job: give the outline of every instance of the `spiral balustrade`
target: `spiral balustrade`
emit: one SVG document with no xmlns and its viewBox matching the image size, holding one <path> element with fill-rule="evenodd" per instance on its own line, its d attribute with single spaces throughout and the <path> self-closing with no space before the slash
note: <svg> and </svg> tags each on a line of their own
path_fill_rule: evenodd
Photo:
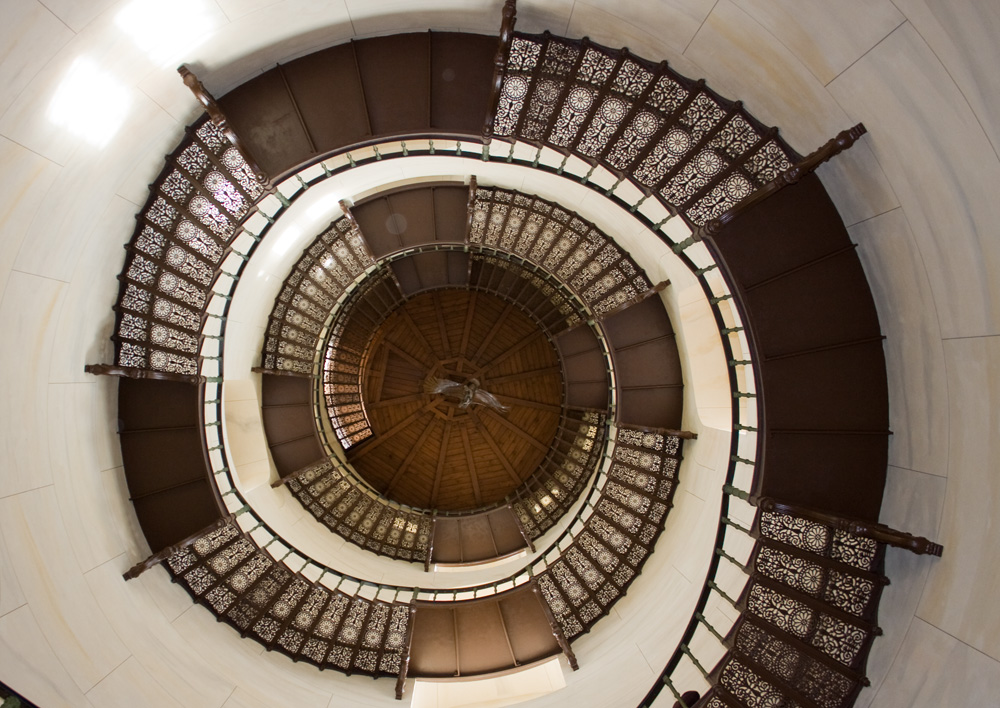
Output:
<svg viewBox="0 0 1000 708">
<path fill-rule="evenodd" d="M 143 395 L 173 387 L 181 408 L 192 402 L 197 422 L 146 428 L 124 421 L 137 434 L 192 425 L 203 432 L 184 444 L 206 467 L 200 490 L 216 517 L 201 533 L 183 525 L 159 530 L 148 565 L 165 560 L 178 582 L 219 617 L 277 652 L 344 671 L 397 677 L 397 698 L 407 675 L 464 676 L 524 665 L 561 651 L 576 662 L 568 643 L 589 630 L 627 590 L 656 544 L 679 479 L 681 437 L 645 426 L 585 420 L 608 437 L 573 522 L 519 572 L 494 584 L 442 593 L 379 585 L 318 564 L 286 544 L 253 512 L 235 483 L 222 428 L 222 354 L 229 303 L 246 262 L 280 215 L 313 185 L 367 163 L 433 154 L 450 137 L 454 155 L 473 161 L 511 163 L 579 181 L 646 223 L 696 275 L 715 316 L 726 353 L 734 404 L 731 465 L 722 498 L 716 548 L 701 598 L 677 649 L 642 705 L 660 704 L 661 690 L 690 707 L 686 683 L 701 674 L 699 706 L 850 706 L 865 683 L 864 664 L 874 636 L 886 543 L 940 555 L 941 547 L 874 524 L 884 479 L 885 387 L 877 319 L 837 321 L 817 287 L 857 271 L 856 258 L 819 181 L 794 170 L 801 158 L 736 104 L 660 65 L 585 41 L 513 33 L 513 3 L 508 3 L 496 61 L 483 38 L 444 34 L 398 37 L 356 42 L 295 61 L 236 90 L 219 103 L 244 141 L 237 146 L 212 121 L 197 121 L 168 161 L 137 221 L 116 307 L 115 364 L 90 370 L 122 376 L 122 403 L 141 385 Z M 441 63 L 450 55 L 470 58 L 458 87 L 484 79 L 485 132 L 475 138 L 476 110 L 447 106 L 456 96 L 435 89 L 403 115 L 392 108 L 406 99 L 407 72 L 399 72 L 364 94 L 368 101 L 327 131 L 320 127 L 323 99 L 305 100 L 320 68 L 349 57 L 356 72 L 335 72 L 345 85 L 374 79 L 380 67 L 406 65 L 409 51 Z M 310 375 L 318 370 L 323 320 L 308 313 L 359 284 L 364 264 L 351 271 L 341 278 L 322 261 L 300 276 L 268 336 L 286 335 L 285 343 L 265 349 L 264 367 Z M 529 607 L 548 625 L 504 660 L 444 668 L 430 655 L 412 653 L 427 639 L 415 627 L 460 627 L 460 618 L 495 612 L 504 638 L 532 630 L 509 623 L 514 607 Z M 609 285 L 599 292 L 575 287 L 596 316 L 629 313 L 653 285 L 607 260 L 582 247 L 535 259 L 535 264 Z M 340 483 L 356 481 L 336 456 L 316 455 L 316 465 L 296 470 L 287 483 L 318 519 L 332 527 Z M 505 238 L 515 213 L 503 190 L 476 192 L 469 231 L 484 242 Z M 853 386 L 834 404 L 788 393 L 819 376 L 823 393 L 860 361 L 876 387 Z M 685 240 L 668 237 L 663 220 L 647 216 L 654 201 L 696 227 L 723 220 L 722 233 Z M 382 516 L 360 514 L 374 532 L 357 543 L 400 549 L 410 528 L 391 540 Z M 722 597 L 739 616 L 729 627 L 715 627 L 704 615 L 709 599 Z M 874 313 L 865 285 L 852 274 L 846 281 L 855 312 Z M 838 410 L 873 400 L 862 426 L 848 427 Z M 327 232 L 332 239 L 352 238 L 357 225 L 347 216 Z M 801 303 L 784 326 L 774 304 L 791 296 Z M 142 462 L 137 446 L 134 464 L 125 459 L 131 492 L 140 483 Z M 733 221 L 725 216 L 763 192 L 776 193 Z M 163 521 L 161 509 L 145 516 L 136 503 L 144 533 Z M 275 185 L 257 180 L 254 156 L 274 179 L 296 173 Z M 856 504 L 837 493 L 846 480 L 855 482 Z M 844 476 L 845 462 L 858 461 L 867 476 Z M 364 430 L 345 417 L 340 441 Z M 522 499 L 521 530 L 535 523 Z M 254 114 L 277 91 L 285 101 Z M 330 411 L 348 413 L 346 399 L 329 402 Z M 539 224 L 536 208 L 510 202 Z M 808 483 L 789 470 L 813 469 Z M 572 229 L 584 245 L 591 236 L 585 229 Z M 739 259 L 758 243 L 759 255 Z M 607 298 L 608 287 L 629 284 Z"/>
</svg>

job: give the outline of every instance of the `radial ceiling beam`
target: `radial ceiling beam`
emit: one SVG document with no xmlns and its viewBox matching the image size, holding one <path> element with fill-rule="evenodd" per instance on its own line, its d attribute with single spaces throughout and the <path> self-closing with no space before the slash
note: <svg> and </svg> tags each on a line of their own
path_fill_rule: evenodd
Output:
<svg viewBox="0 0 1000 708">
<path fill-rule="evenodd" d="M 544 453 L 549 453 L 549 447 L 538 440 L 524 429 L 512 423 L 503 416 L 490 409 L 485 411 L 494 419 L 507 429 L 522 439 L 528 444 Z"/>
<path fill-rule="evenodd" d="M 460 352 L 464 357 L 467 353 L 474 319 L 477 295 L 477 291 L 472 291 L 468 303 L 465 321 L 463 327 L 462 335 L 460 345 Z M 458 366 L 461 367 L 461 361 Z"/>
<path fill-rule="evenodd" d="M 498 377 L 489 377 L 484 380 L 489 384 L 494 385 L 516 382 L 559 373 L 560 369 L 558 365 L 541 368 Z"/>
<path fill-rule="evenodd" d="M 441 301 L 437 292 L 433 292 L 431 296 L 433 304 L 440 335 L 444 349 L 444 358 L 448 358 L 452 355 L 451 344 L 446 323 L 444 317 Z"/>
<path fill-rule="evenodd" d="M 421 344 L 432 357 L 439 359 L 443 357 L 431 345 L 415 322 L 407 309 L 403 308 L 399 311 L 405 322 Z"/>
<path fill-rule="evenodd" d="M 518 344 L 502 353 L 492 360 L 483 365 L 475 372 L 477 376 L 482 376 L 483 372 L 499 364 L 535 342 L 536 337 L 524 337 Z"/>
<path fill-rule="evenodd" d="M 394 343 L 386 341 L 385 346 L 403 358 L 409 363 L 418 369 L 423 370 L 427 370 L 432 366 L 424 362 L 420 361 L 412 355 L 404 350 Z"/>
<path fill-rule="evenodd" d="M 441 446 L 439 453 L 437 465 L 430 498 L 428 503 L 428 507 L 432 508 L 436 507 L 438 497 L 440 489 L 440 485 L 446 460 L 446 454 L 449 447 L 451 431 L 453 426 L 449 423 L 444 428 Z"/>
<path fill-rule="evenodd" d="M 430 420 L 421 433 L 416 443 L 395 473 L 382 493 L 388 495 L 402 476 L 412 463 L 417 454 L 421 451 L 431 431 L 435 426 L 437 419 L 432 416 Z"/>
<path fill-rule="evenodd" d="M 369 438 L 356 447 L 351 448 L 351 451 L 358 451 L 350 456 L 352 460 L 356 460 L 366 455 L 399 433 L 415 421 L 423 414 L 431 410 L 436 402 L 431 402 L 419 408 L 387 431 L 375 437 Z"/>
<path fill-rule="evenodd" d="M 482 498 L 477 471 L 467 428 L 463 427 L 461 431 L 462 441 L 466 456 L 470 479 L 476 504 L 482 506 Z"/>
<path fill-rule="evenodd" d="M 558 405 L 544 403 L 506 395 L 499 393 L 493 394 L 503 402 L 508 402 L 514 405 L 560 413 L 562 411 L 562 407 Z"/>
<path fill-rule="evenodd" d="M 470 414 L 474 417 L 479 425 L 479 429 L 484 438 L 494 454 L 500 461 L 510 477 L 516 484 L 520 484 L 521 480 L 508 460 L 501 450 L 482 420 L 476 411 L 470 410 Z"/>
<path fill-rule="evenodd" d="M 513 302 L 508 302 L 504 310 L 498 318 L 491 329 L 483 340 L 472 358 L 473 362 L 477 360 L 481 357 L 492 341 L 502 328 L 503 325 L 508 318 L 514 306 Z"/>
<path fill-rule="evenodd" d="M 411 394 L 385 399 L 381 399 L 375 403 L 365 407 L 370 410 L 375 410 L 390 406 L 392 406 L 421 400 L 423 394 L 419 392 Z"/>
</svg>

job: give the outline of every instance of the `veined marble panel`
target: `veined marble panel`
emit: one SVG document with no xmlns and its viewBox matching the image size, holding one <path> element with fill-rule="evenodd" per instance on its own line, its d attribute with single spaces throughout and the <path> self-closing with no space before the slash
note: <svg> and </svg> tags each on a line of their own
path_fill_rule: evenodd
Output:
<svg viewBox="0 0 1000 708">
<path fill-rule="evenodd" d="M 248 690 L 238 686 L 223 706 L 223 708 L 273 708 L 272 704 Z"/>
<path fill-rule="evenodd" d="M 831 83 L 829 88 L 842 106 L 867 125 L 872 137 L 869 143 L 897 195 L 922 256 L 936 303 L 943 338 L 994 334 L 1000 331 L 1000 282 L 993 275 L 1000 271 L 1000 241 L 995 238 L 996 224 L 1000 222 L 1000 201 L 996 197 L 996 185 L 1000 183 L 1000 163 L 973 112 L 937 57 L 912 26 L 906 23 Z"/>
<path fill-rule="evenodd" d="M 427 2 L 420 0 L 345 0 L 356 37 L 362 37 L 381 34 L 424 31 L 428 29 L 447 30 L 464 27 L 469 31 L 485 34 L 497 34 L 501 20 L 499 6 L 470 0 L 448 0 L 444 2 Z M 569 0 L 559 0 L 551 10 L 535 7 L 536 14 L 540 10 L 547 16 L 568 14 Z M 522 7 L 518 5 L 518 22 L 519 26 Z M 561 24 L 565 27 L 565 19 L 561 17 Z M 524 10 L 529 10 L 526 2 Z"/>
<path fill-rule="evenodd" d="M 643 620 L 649 608 L 643 608 L 630 612 L 630 592 L 616 604 L 615 608 L 624 619 L 623 628 L 631 632 L 637 646 L 650 670 L 657 673 L 663 668 L 673 652 L 681 634 L 690 620 L 690 613 L 678 611 L 666 613 L 654 623 Z M 661 604 L 669 604 L 663 602 L 662 598 L 684 598 L 696 603 L 701 582 L 693 584 L 675 569 L 670 568 L 664 569 L 657 568 L 657 590 Z M 655 553 L 647 564 L 647 568 L 654 557 Z M 644 686 L 647 691 L 651 684 Z M 603 641 L 607 642 L 609 638 L 605 637 Z"/>
<path fill-rule="evenodd" d="M 62 304 L 58 317 L 49 375 L 51 382 L 69 382 L 92 383 L 98 379 L 84 371 L 85 364 L 110 363 L 114 361 L 114 346 L 110 339 L 114 332 L 115 314 L 112 308 L 118 298 L 119 284 L 116 277 L 122 270 L 126 255 L 123 245 L 128 239 L 135 224 L 136 207 L 124 199 L 117 196 L 111 198 L 90 233 L 78 238 L 81 242 Z M 116 401 L 110 412 L 113 414 L 117 407 Z"/>
<path fill-rule="evenodd" d="M 85 708 L 92 705 L 63 667 L 47 641 L 35 619 L 32 609 L 26 605 L 0 618 L 0 664 L 3 668 L 5 682 L 25 697 L 38 705 L 54 708 Z"/>
<path fill-rule="evenodd" d="M 994 705 L 1000 692 L 1000 665 L 994 660 L 924 621 L 915 619 L 887 678 L 880 688 L 873 704 L 879 708 L 935 708 L 949 704 L 976 706 Z"/>
<path fill-rule="evenodd" d="M 652 61 L 668 60 L 675 70 L 685 73 L 683 53 L 713 8 L 716 0 L 670 0 L 658 2 L 644 2 L 640 0 L 626 0 L 617 3 L 576 2 L 570 22 L 568 35 L 572 37 L 587 36 L 595 42 L 616 48 L 627 47 L 637 55 Z"/>
<path fill-rule="evenodd" d="M 696 63 L 711 87 L 727 98 L 743 100 L 747 111 L 767 125 L 777 126 L 785 140 L 803 155 L 812 152 L 843 130 L 852 127 L 857 121 L 842 109 L 808 68 L 774 36 L 731 0 L 720 0 L 685 53 L 685 57 Z M 821 174 L 846 224 L 851 224 L 897 206 L 894 196 L 863 141 L 822 167 Z"/>
<path fill-rule="evenodd" d="M 637 705 L 657 677 L 658 669 L 655 673 L 646 661 L 640 648 L 627 638 L 617 642 L 610 638 L 628 637 L 628 630 L 621 627 L 613 609 L 611 614 L 600 621 L 609 631 L 603 642 L 597 642 L 594 634 L 586 635 L 574 642 L 574 649 L 581 666 L 581 671 L 565 671 L 566 688 L 520 705 L 532 708 L 551 708 L 568 705 L 591 706 L 624 706 Z M 584 666 L 599 666 L 603 669 L 597 672 L 584 670 Z"/>
<path fill-rule="evenodd" d="M 193 123 L 203 112 L 186 86 L 182 83 L 179 75 L 174 72 L 173 77 L 180 86 L 186 92 L 191 104 L 191 114 L 180 119 L 170 114 L 174 118 L 174 122 L 158 121 L 156 127 L 146 138 L 141 153 L 137 154 L 133 169 L 121 181 L 117 188 L 116 194 L 132 204 L 132 214 L 137 213 L 146 202 L 150 193 L 149 185 L 155 182 L 165 165 L 164 156 L 170 153 L 180 142 L 184 133 L 184 126 Z M 126 239 L 131 235 L 131 229 L 122 237 Z M 151 98 L 155 103 L 160 104 L 155 98 Z"/>
<path fill-rule="evenodd" d="M 0 438 L 0 498 L 51 484 L 52 476 L 49 454 L 51 430 L 48 423 L 48 407 L 47 376 L 55 330 L 56 313 L 65 291 L 65 283 L 16 272 L 11 274 L 0 305 L 0 321 L 5 335 L 0 343 L 0 368 L 7 373 L 4 395 L 0 397 L 0 420 L 2 427 Z"/>
<path fill-rule="evenodd" d="M 0 163 L 4 166 L 0 174 L 0 293 L 4 288 L 30 224 L 38 210 L 44 206 L 46 193 L 59 173 L 60 167 L 54 163 L 7 139 L 0 137 Z"/>
<path fill-rule="evenodd" d="M 82 145 L 66 163 L 46 195 L 46 208 L 38 211 L 20 251 L 15 266 L 19 270 L 68 282 L 80 262 L 89 235 L 102 224 L 108 206 L 122 182 L 134 169 L 138 156 L 144 155 L 148 136 L 173 127 L 175 121 L 143 95 L 133 91 L 134 101 L 127 121 L 112 144 L 102 150 Z M 132 234 L 134 223 L 118 236 L 120 243 L 125 244 Z M 102 233 L 103 238 L 111 240 L 111 236 Z"/>
<path fill-rule="evenodd" d="M 157 602 L 147 590 L 147 585 L 135 580 L 124 582 L 121 575 L 132 563 L 123 555 L 85 574 L 86 579 L 94 595 L 105 609 L 110 623 L 132 654 L 128 663 L 136 662 L 145 670 L 151 696 L 158 696 L 158 691 L 170 696 L 181 705 L 202 708 L 219 708 L 235 688 L 235 683 L 224 678 L 214 671 L 211 664 L 201 661 L 192 651 L 187 642 L 158 610 Z M 166 572 L 159 568 L 150 585 L 169 584 Z M 180 588 L 173 586 L 172 590 L 190 605 L 190 600 Z M 149 699 L 131 705 L 160 705 Z M 103 682 L 88 693 L 92 697 L 104 686 Z M 126 695 L 128 687 L 120 687 Z"/>
<path fill-rule="evenodd" d="M 223 396 L 226 402 L 235 401 L 253 401 L 258 402 L 260 399 L 260 382 L 258 377 L 254 379 L 227 379 L 224 384 L 224 389 Z"/>
<path fill-rule="evenodd" d="M 850 237 L 859 245 L 858 252 L 873 294 L 882 330 L 886 337 L 885 350 L 889 388 L 890 416 L 889 463 L 900 467 L 938 475 L 947 475 L 948 445 L 948 403 L 947 376 L 936 307 L 931 291 L 925 264 L 913 240 L 912 233 L 902 210 L 897 209 L 856 225 L 849 230 Z"/>
<path fill-rule="evenodd" d="M 188 87 L 184 85 L 178 73 L 172 67 L 151 72 L 137 84 L 137 88 L 152 100 L 177 121 L 178 127 L 190 125 L 205 111 L 197 101 Z M 150 179 L 142 182 L 128 183 L 133 190 L 140 190 L 148 184 Z M 157 163 L 151 151 L 150 169 L 162 167 L 162 158 Z M 194 63 L 189 67 L 201 78 L 202 69 L 200 63 Z M 168 141 L 168 150 L 176 146 L 178 140 Z M 164 155 L 168 151 L 161 151 Z"/>
<path fill-rule="evenodd" d="M 73 32 L 38 0 L 16 0 L 4 3 L 4 21 L 0 29 L 0 115 L 9 107 L 18 94 L 28 85 L 35 75 L 73 36 Z"/>
<path fill-rule="evenodd" d="M 847 151 L 820 166 L 816 171 L 846 226 L 851 226 L 899 207 L 898 200 L 870 145 L 874 137 L 864 137 Z M 853 120 L 848 120 L 826 138 L 834 138 L 841 130 L 853 127 Z M 819 148 L 826 140 L 804 148 L 807 154 Z"/>
<path fill-rule="evenodd" d="M 192 600 L 186 592 L 177 592 L 178 586 L 171 582 L 171 577 L 162 564 L 148 570 L 137 579 L 132 581 L 142 585 L 149 597 L 169 623 L 191 608 Z"/>
<path fill-rule="evenodd" d="M 994 658 L 1000 658 L 1000 617 L 996 611 L 996 598 L 1000 592 L 1000 578 L 995 571 L 1000 565 L 1000 530 L 994 522 L 1000 491 L 1000 479 L 995 472 L 1000 442 L 1000 336 L 946 341 L 944 347 L 948 376 L 950 419 L 949 473 L 945 506 L 939 541 L 946 548 L 943 557 L 934 563 L 917 614 L 922 619 Z"/>
<path fill-rule="evenodd" d="M 177 701 L 156 682 L 152 678 L 146 669 L 134 657 L 130 657 L 87 693 L 88 697 L 94 704 L 107 708 L 132 708 L 139 705 L 163 708 L 181 708 L 183 704 Z"/>
<path fill-rule="evenodd" d="M 155 24 L 149 36 L 140 37 L 129 34 L 116 22 L 118 12 L 105 12 L 89 26 L 66 43 L 35 76 L 0 118 L 0 133 L 60 164 L 67 164 L 79 148 L 97 155 L 102 144 L 107 143 L 107 152 L 120 158 L 117 148 L 122 134 L 130 130 L 145 139 L 156 126 L 143 115 L 145 96 L 132 87 L 157 67 L 147 52 L 157 38 Z M 130 159 L 143 153 L 145 146 L 120 145 Z M 132 4 L 137 4 L 155 12 L 156 3 L 149 3 L 144 0 L 131 0 Z M 171 32 L 170 23 L 160 20 L 160 38 Z M 83 8 L 91 4 L 67 0 L 59 0 L 60 4 Z"/>
<path fill-rule="evenodd" d="M 251 325 L 234 319 L 230 319 L 226 322 L 224 371 L 227 388 L 232 380 L 249 380 L 242 377 L 253 376 L 250 369 L 261 364 L 261 355 L 266 328 L 262 325 Z M 259 396 L 255 396 L 259 401 Z"/>
<path fill-rule="evenodd" d="M 23 591 L 34 611 L 41 633 L 79 689 L 87 692 L 125 660 L 130 654 L 110 626 L 80 572 L 80 567 L 73 549 L 69 542 L 67 527 L 62 521 L 55 490 L 48 487 L 0 500 L 0 525 Z"/>
<path fill-rule="evenodd" d="M 72 0 L 45 0 L 45 6 L 67 26 L 75 32 L 79 32 L 103 12 L 115 4 L 116 0 L 94 0 L 90 2 L 83 3 Z"/>
<path fill-rule="evenodd" d="M 701 499 L 685 491 L 682 481 L 675 498 L 675 505 L 668 515 L 664 532 L 657 544 L 655 556 L 671 556 L 674 567 L 690 582 L 700 584 L 704 577 L 717 530 L 718 516 L 712 511 L 713 507 Z M 681 550 L 685 547 L 704 551 L 701 553 L 686 553 Z"/>
<path fill-rule="evenodd" d="M 703 425 L 719 428 L 732 426 L 732 405 L 731 386 L 717 323 L 700 286 L 692 286 L 671 294 L 676 299 L 679 318 L 675 319 L 674 327 L 678 330 L 678 349 L 682 358 L 682 370 L 689 385 L 685 388 L 685 408 L 690 397 L 698 411 Z"/>
<path fill-rule="evenodd" d="M 209 665 L 228 682 L 251 692 L 272 705 L 301 706 L 305 708 L 327 708 L 335 685 L 341 683 L 337 679 L 350 680 L 331 672 L 320 673 L 315 667 L 302 664 L 293 664 L 290 659 L 276 653 L 265 653 L 263 646 L 254 641 L 242 639 L 236 631 L 224 623 L 220 623 L 203 607 L 195 605 L 172 622 L 172 626 L 188 644 L 193 655 Z M 320 682 L 326 682 L 326 688 L 315 685 Z M 367 684 L 377 683 L 368 679 Z"/>
<path fill-rule="evenodd" d="M 110 514 L 104 523 L 113 527 L 118 536 L 126 554 L 133 563 L 143 560 L 152 553 L 140 526 L 134 507 L 131 502 L 123 467 L 117 467 L 102 472 L 102 488 L 110 507 Z"/>
<path fill-rule="evenodd" d="M 718 499 L 724 474 L 729 462 L 728 449 L 731 432 L 704 427 L 699 432 L 699 440 L 685 441 L 684 453 L 685 459 L 694 454 L 697 463 L 680 482 L 685 490 L 703 501 L 715 504 Z M 706 463 L 700 462 L 704 458 L 708 459 Z"/>
<path fill-rule="evenodd" d="M 915 620 L 914 615 L 928 575 L 938 560 L 927 556 L 918 556 L 902 549 L 888 548 L 886 558 L 886 575 L 893 581 L 883 591 L 879 607 L 879 623 L 885 634 L 875 640 L 866 670 L 872 684 L 861 693 L 855 708 L 867 708 L 879 694 L 879 690 L 899 652 L 905 638 Z M 938 539 L 947 482 L 944 478 L 889 466 L 880 521 L 892 527 L 934 540 Z"/>
<path fill-rule="evenodd" d="M 0 533 L 0 617 L 24 605 L 27 601 L 20 587 L 5 540 Z"/>
<path fill-rule="evenodd" d="M 112 512 L 112 502 L 104 493 L 102 471 L 120 465 L 120 458 L 110 465 L 106 455 L 101 453 L 101 441 L 113 435 L 112 422 L 115 418 L 114 409 L 105 411 L 98 383 L 87 384 L 54 384 L 49 387 L 50 424 L 55 432 L 51 440 L 51 469 L 60 512 L 69 534 L 68 538 L 81 568 L 86 571 L 122 553 L 124 549 L 121 540 L 114 527 L 104 522 Z"/>
<path fill-rule="evenodd" d="M 740 0 L 740 6 L 784 45 L 825 85 L 902 23 L 905 19 L 891 0 L 839 0 L 833 3 L 822 0 Z"/>
<path fill-rule="evenodd" d="M 1000 151 L 1000 75 L 995 69 L 1000 63 L 1000 48 L 996 39 L 1000 31 L 1000 5 L 993 0 L 893 0 L 945 66 L 951 79 L 956 83 L 992 142 L 995 151 Z"/>
</svg>

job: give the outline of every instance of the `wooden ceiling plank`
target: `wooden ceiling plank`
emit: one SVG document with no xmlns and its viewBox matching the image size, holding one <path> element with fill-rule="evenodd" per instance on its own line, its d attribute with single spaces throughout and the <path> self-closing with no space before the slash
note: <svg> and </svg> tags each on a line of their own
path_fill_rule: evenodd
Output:
<svg viewBox="0 0 1000 708">
<path fill-rule="evenodd" d="M 482 505 L 482 497 L 480 489 L 479 481 L 474 459 L 472 452 L 467 428 L 463 427 L 461 431 L 462 440 L 466 455 L 470 479 L 472 485 L 475 501 L 478 507 Z"/>
<path fill-rule="evenodd" d="M 483 365 L 475 372 L 477 376 L 482 376 L 483 372 L 496 366 L 512 356 L 513 356 L 529 345 L 534 344 L 537 337 L 545 336 L 539 332 L 537 336 L 527 337 L 520 340 L 518 344 L 502 353 L 490 361 Z"/>
<path fill-rule="evenodd" d="M 359 445 L 351 448 L 349 456 L 352 461 L 360 458 L 366 455 L 403 430 L 415 421 L 423 414 L 429 412 L 433 407 L 435 403 L 431 402 L 415 411 L 387 431 L 365 441 Z"/>
<path fill-rule="evenodd" d="M 432 367 L 425 362 L 421 362 L 392 342 L 386 341 L 385 346 L 390 349 L 415 367 L 421 370 L 428 370 Z"/>
<path fill-rule="evenodd" d="M 421 433 L 417 441 L 392 478 L 385 489 L 383 490 L 383 494 L 389 496 L 392 489 L 409 467 L 416 456 L 421 450 L 436 422 L 436 418 L 431 416 L 430 420 Z"/>
<path fill-rule="evenodd" d="M 559 373 L 561 369 L 558 365 L 554 365 L 537 369 L 491 378 L 484 379 L 484 386 L 501 384 L 520 381 L 545 376 L 554 375 Z"/>
<path fill-rule="evenodd" d="M 434 310 L 439 330 L 439 335 L 441 339 L 444 349 L 445 358 L 450 358 L 452 353 L 450 340 L 447 326 L 444 317 L 443 310 L 443 306 L 438 292 L 433 292 L 431 296 L 434 306 Z"/>
<path fill-rule="evenodd" d="M 470 296 L 468 302 L 465 320 L 460 344 L 459 355 L 466 358 L 470 338 L 473 326 L 476 306 L 477 292 L 473 291 Z M 460 372 L 462 365 L 461 360 L 458 365 Z"/>
<path fill-rule="evenodd" d="M 545 453 L 549 452 L 549 447 L 538 440 L 525 430 L 512 423 L 506 418 L 491 409 L 486 411 L 492 418 L 533 447 Z"/>
<path fill-rule="evenodd" d="M 382 399 L 377 402 L 365 407 L 370 410 L 376 410 L 382 408 L 420 400 L 423 394 L 418 392 L 411 394 L 392 398 Z"/>
<path fill-rule="evenodd" d="M 452 427 L 452 423 L 447 422 L 444 427 L 441 446 L 430 498 L 428 505 L 431 508 L 435 508 L 437 501 L 447 453 L 449 446 Z"/>
<path fill-rule="evenodd" d="M 413 319 L 407 308 L 401 308 L 399 311 L 402 317 L 405 322 L 416 336 L 418 340 L 421 344 L 432 357 L 438 359 L 443 358 L 440 353 L 433 348 L 421 329 Z"/>
<path fill-rule="evenodd" d="M 499 333 L 514 307 L 514 304 L 508 302 L 505 308 L 483 340 L 471 360 L 476 361 L 481 357 L 495 336 Z"/>
<path fill-rule="evenodd" d="M 388 365 L 388 359 L 389 353 L 387 348 L 383 346 L 378 346 L 377 351 L 377 366 L 376 370 L 370 373 L 375 375 L 375 379 L 372 383 L 372 389 L 374 392 L 374 398 L 376 404 L 381 400 L 384 383 Z"/>
<path fill-rule="evenodd" d="M 561 413 L 563 408 L 558 405 L 543 403 L 517 397 L 509 396 L 499 393 L 493 393 L 502 403 L 508 403 L 513 405 Z"/>
<path fill-rule="evenodd" d="M 470 415 L 474 417 L 479 425 L 479 430 L 494 454 L 501 463 L 515 484 L 520 484 L 522 480 L 516 473 L 508 459 L 503 453 L 476 411 L 470 411 Z"/>
</svg>

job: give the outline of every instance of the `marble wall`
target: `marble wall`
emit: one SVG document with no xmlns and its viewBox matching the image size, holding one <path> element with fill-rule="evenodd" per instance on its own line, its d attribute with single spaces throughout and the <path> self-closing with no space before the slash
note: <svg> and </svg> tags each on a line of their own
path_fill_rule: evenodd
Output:
<svg viewBox="0 0 1000 708">
<path fill-rule="evenodd" d="M 159 568 L 126 586 L 119 574 L 144 553 L 125 489 L 115 431 L 113 386 L 83 374 L 83 364 L 110 360 L 110 308 L 133 214 L 184 124 L 199 111 L 171 67 L 186 60 L 218 94 L 279 60 L 355 36 L 432 28 L 496 32 L 500 0 L 187 0 L 170 4 L 139 0 L 0 0 L 0 328 L 4 380 L 0 409 L 0 666 L 3 678 L 42 706 L 193 705 L 209 708 L 264 705 L 363 706 L 390 704 L 384 684 L 323 673 L 264 652 L 196 608 Z M 884 636 L 875 645 L 863 704 L 883 707 L 993 704 L 1000 684 L 1000 615 L 995 606 L 1000 530 L 991 517 L 1000 486 L 989 459 L 997 446 L 1000 355 L 1000 203 L 995 194 L 1000 181 L 1000 4 L 989 0 L 521 0 L 519 28 L 582 35 L 670 64 L 743 101 L 763 121 L 777 125 L 800 152 L 808 152 L 842 129 L 863 120 L 870 133 L 848 153 L 820 170 L 859 246 L 887 336 L 893 435 L 884 521 L 943 542 L 942 560 L 890 553 L 888 564 L 894 581 L 883 601 Z M 617 626 L 631 640 L 635 681 L 652 675 L 643 653 L 656 639 L 624 615 Z M 68 113 L 55 98 L 75 95 L 67 76 L 101 88 L 101 98 L 76 98 Z M 86 128 L 88 120 L 118 127 L 103 137 Z M 660 580 L 665 593 L 680 573 L 664 568 Z M 585 667 L 578 683 L 594 686 L 597 674 Z M 125 11 L 141 19 L 123 29 Z"/>
</svg>

